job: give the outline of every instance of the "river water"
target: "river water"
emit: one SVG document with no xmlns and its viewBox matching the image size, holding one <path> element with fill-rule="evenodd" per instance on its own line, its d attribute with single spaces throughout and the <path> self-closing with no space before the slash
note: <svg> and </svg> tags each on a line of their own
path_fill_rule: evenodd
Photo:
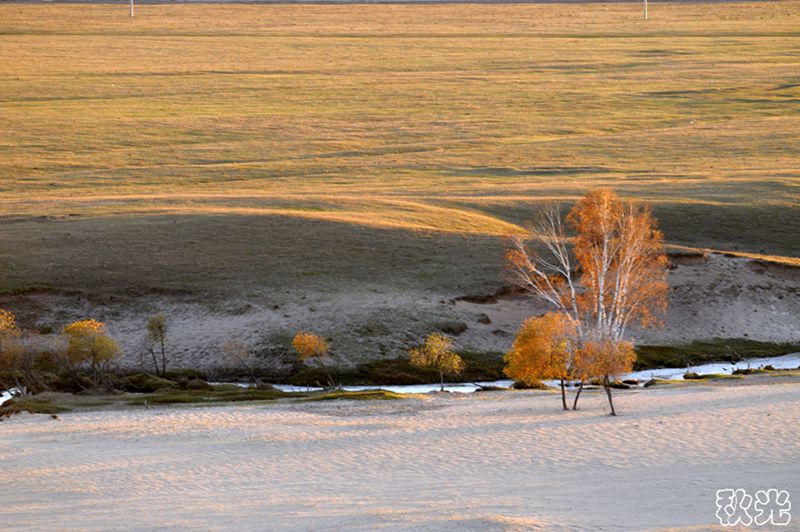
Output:
<svg viewBox="0 0 800 532">
<path fill-rule="evenodd" d="M 638 380 L 642 384 L 650 379 L 682 380 L 685 373 L 690 372 L 700 374 L 731 374 L 734 370 L 751 368 L 756 369 L 769 365 L 776 369 L 795 369 L 800 367 L 800 352 L 783 356 L 743 360 L 736 364 L 722 362 L 706 364 L 681 368 L 663 368 L 633 372 L 623 375 L 619 380 Z M 380 389 L 402 394 L 421 394 L 440 391 L 440 384 L 421 384 L 419 385 L 373 386 L 343 386 L 342 390 L 351 391 L 375 390 Z M 449 392 L 470 393 L 487 386 L 505 388 L 510 388 L 514 382 L 510 380 L 497 380 L 499 381 L 468 383 L 446 383 L 444 389 Z M 284 391 L 318 391 L 323 388 L 303 387 L 281 384 L 273 384 L 278 389 Z M 556 381 L 544 381 L 548 386 L 557 386 Z"/>
</svg>

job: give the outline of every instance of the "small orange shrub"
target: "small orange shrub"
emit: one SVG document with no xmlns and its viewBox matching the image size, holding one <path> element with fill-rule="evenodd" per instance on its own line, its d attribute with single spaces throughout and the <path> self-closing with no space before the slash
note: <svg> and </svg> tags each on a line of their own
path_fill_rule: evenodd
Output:
<svg viewBox="0 0 800 532">
<path fill-rule="evenodd" d="M 297 353 L 300 360 L 305 361 L 311 358 L 324 358 L 328 353 L 329 347 L 325 339 L 313 333 L 307 332 L 298 332 L 295 336 L 292 342 L 292 346 Z"/>
<path fill-rule="evenodd" d="M 4 310 L 0 308 L 0 334 L 11 333 L 15 333 L 18 329 L 16 323 L 16 318 L 14 314 L 9 311 Z"/>
</svg>

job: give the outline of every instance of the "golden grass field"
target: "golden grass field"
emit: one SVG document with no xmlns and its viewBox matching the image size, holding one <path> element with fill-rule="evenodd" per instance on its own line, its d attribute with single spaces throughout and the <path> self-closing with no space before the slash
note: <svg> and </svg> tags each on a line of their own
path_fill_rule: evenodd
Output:
<svg viewBox="0 0 800 532">
<path fill-rule="evenodd" d="M 642 21 L 639 4 L 405 5 L 141 5 L 132 21 L 123 5 L 0 5 L 0 213 L 15 220 L 33 215 L 285 215 L 399 229 L 425 229 L 496 235 L 515 229 L 529 215 L 531 203 L 547 198 L 573 199 L 591 187 L 606 186 L 653 203 L 670 243 L 793 257 L 800 257 L 800 4 L 793 2 L 652 5 L 650 21 Z M 25 240 L 24 226 L 6 230 L 6 247 Z"/>
</svg>

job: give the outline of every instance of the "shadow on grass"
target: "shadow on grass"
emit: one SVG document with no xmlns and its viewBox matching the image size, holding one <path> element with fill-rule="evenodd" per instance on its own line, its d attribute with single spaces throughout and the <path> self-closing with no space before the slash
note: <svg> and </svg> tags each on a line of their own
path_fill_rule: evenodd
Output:
<svg viewBox="0 0 800 532">
<path fill-rule="evenodd" d="M 234 391 L 224 390 L 210 390 L 194 391 L 171 389 L 127 399 L 127 404 L 132 405 L 157 404 L 194 404 L 203 403 L 207 404 L 255 401 L 269 401 L 287 398 L 306 397 L 307 393 L 293 392 L 284 392 L 276 390 L 240 389 Z"/>
</svg>

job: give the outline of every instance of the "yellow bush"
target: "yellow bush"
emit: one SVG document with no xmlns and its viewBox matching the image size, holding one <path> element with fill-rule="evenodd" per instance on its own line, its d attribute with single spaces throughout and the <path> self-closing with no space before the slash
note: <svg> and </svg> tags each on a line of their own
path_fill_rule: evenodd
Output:
<svg viewBox="0 0 800 532">
<path fill-rule="evenodd" d="M 305 361 L 311 358 L 322 358 L 327 356 L 329 348 L 327 342 L 321 337 L 313 333 L 307 332 L 298 332 L 293 339 L 292 346 L 297 353 L 300 360 Z"/>
<path fill-rule="evenodd" d="M 439 371 L 441 389 L 443 390 L 444 378 L 444 374 L 457 374 L 462 372 L 465 366 L 463 359 L 456 353 L 452 349 L 452 340 L 448 337 L 439 333 L 433 333 L 427 337 L 424 343 L 421 347 L 413 349 L 409 351 L 410 359 L 410 363 L 417 367 L 428 367 Z"/>
<path fill-rule="evenodd" d="M 63 331 L 67 338 L 66 360 L 70 365 L 75 366 L 88 361 L 91 367 L 94 384 L 97 385 L 102 365 L 112 359 L 119 354 L 119 346 L 114 340 L 105 334 L 105 325 L 101 322 L 92 319 L 88 319 L 75 322 L 65 327 Z"/>
</svg>

